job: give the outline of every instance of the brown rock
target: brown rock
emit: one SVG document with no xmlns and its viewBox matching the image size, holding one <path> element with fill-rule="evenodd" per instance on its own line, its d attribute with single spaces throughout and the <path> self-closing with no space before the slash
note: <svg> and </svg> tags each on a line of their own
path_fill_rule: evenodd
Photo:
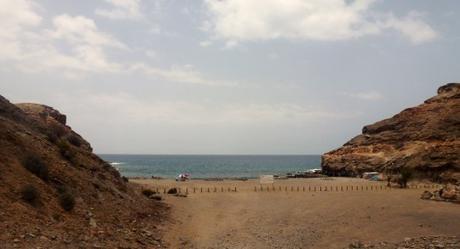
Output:
<svg viewBox="0 0 460 249">
<path fill-rule="evenodd" d="M 419 106 L 407 109 L 392 117 L 364 127 L 362 133 L 349 141 L 341 147 L 322 155 L 322 170 L 328 175 L 357 176 L 367 171 L 396 172 L 403 168 L 411 169 L 419 175 L 430 179 L 456 182 L 460 182 L 460 133 L 460 83 L 451 83 L 438 88 L 438 95 L 427 100 Z"/>
<path fill-rule="evenodd" d="M 426 199 L 424 200 L 431 199 L 433 195 L 432 193 L 428 191 L 424 191 L 421 196 L 421 199 Z"/>
</svg>

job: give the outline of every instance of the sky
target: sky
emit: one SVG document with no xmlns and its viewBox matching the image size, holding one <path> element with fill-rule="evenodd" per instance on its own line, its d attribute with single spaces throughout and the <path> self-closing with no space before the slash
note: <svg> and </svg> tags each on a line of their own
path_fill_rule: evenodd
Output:
<svg viewBox="0 0 460 249">
<path fill-rule="evenodd" d="M 460 2 L 456 0 L 405 0 L 114 0 L 0 0 L 0 94 L 15 103 L 24 102 L 42 103 L 53 107 L 67 115 L 69 125 L 91 143 L 96 153 L 161 154 L 321 154 L 340 146 L 360 132 L 363 126 L 392 116 L 406 108 L 417 105 L 435 94 L 438 87 L 446 83 L 460 81 Z"/>
</svg>

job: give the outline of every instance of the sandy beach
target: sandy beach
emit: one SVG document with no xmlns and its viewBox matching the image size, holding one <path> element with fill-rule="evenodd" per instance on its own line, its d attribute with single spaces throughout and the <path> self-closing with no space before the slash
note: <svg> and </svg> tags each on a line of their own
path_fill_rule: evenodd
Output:
<svg viewBox="0 0 460 249">
<path fill-rule="evenodd" d="M 171 219 L 161 228 L 165 233 L 165 241 L 173 248 L 347 248 L 352 241 L 357 240 L 369 242 L 382 241 L 394 242 L 403 240 L 408 237 L 415 237 L 435 235 L 460 235 L 460 208 L 459 204 L 421 200 L 420 195 L 424 189 L 436 187 L 425 183 L 418 183 L 418 188 L 402 189 L 387 189 L 384 182 L 374 182 L 353 178 L 333 178 L 325 179 L 315 178 L 313 179 L 292 179 L 275 181 L 274 185 L 263 185 L 262 192 L 258 180 L 238 181 L 233 180 L 217 181 L 194 180 L 186 182 L 176 182 L 172 180 L 130 180 L 141 185 L 145 188 L 158 189 L 162 193 L 162 188 L 180 187 L 182 193 L 189 192 L 186 198 L 163 194 L 165 201 L 171 208 Z"/>
</svg>

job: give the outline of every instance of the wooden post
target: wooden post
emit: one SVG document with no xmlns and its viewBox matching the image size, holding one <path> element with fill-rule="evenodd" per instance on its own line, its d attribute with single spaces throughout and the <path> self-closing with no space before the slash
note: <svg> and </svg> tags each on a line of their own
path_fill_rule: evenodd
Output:
<svg viewBox="0 0 460 249">
<path fill-rule="evenodd" d="M 210 188 L 208 186 L 207 190 L 209 194 L 210 191 Z"/>
<path fill-rule="evenodd" d="M 297 192 L 299 192 L 299 186 L 297 186 Z"/>
<path fill-rule="evenodd" d="M 311 192 L 311 186 L 309 186 L 308 189 L 309 192 Z"/>
<path fill-rule="evenodd" d="M 193 193 L 196 193 L 196 190 L 194 186 L 193 191 Z"/>
<path fill-rule="evenodd" d="M 255 185 L 254 190 L 256 193 L 257 191 L 257 187 Z"/>
<path fill-rule="evenodd" d="M 222 186 L 221 188 L 221 192 L 224 192 L 224 188 Z"/>
<path fill-rule="evenodd" d="M 303 186 L 303 192 L 305 192 L 305 186 Z"/>
<path fill-rule="evenodd" d="M 186 188 L 186 194 L 188 194 L 188 188 Z"/>
</svg>

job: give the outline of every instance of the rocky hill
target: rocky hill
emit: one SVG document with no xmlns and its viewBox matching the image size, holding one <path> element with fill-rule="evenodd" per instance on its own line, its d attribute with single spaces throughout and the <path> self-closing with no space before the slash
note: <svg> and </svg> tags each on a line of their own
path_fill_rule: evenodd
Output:
<svg viewBox="0 0 460 249">
<path fill-rule="evenodd" d="M 460 83 L 450 83 L 439 88 L 437 95 L 427 100 L 419 106 L 407 109 L 392 117 L 364 127 L 362 133 L 349 141 L 341 147 L 322 155 L 322 169 L 329 175 L 355 176 L 367 171 L 392 172 L 398 172 L 402 169 L 410 169 L 416 176 L 438 181 L 460 182 Z"/>
<path fill-rule="evenodd" d="M 0 248 L 162 248 L 161 237 L 157 227 L 168 213 L 164 204 L 144 197 L 136 185 L 130 184 L 109 164 L 93 154 L 90 144 L 66 125 L 66 116 L 51 107 L 35 104 L 22 104 L 14 105 L 0 95 L 0 232 Z"/>
</svg>

